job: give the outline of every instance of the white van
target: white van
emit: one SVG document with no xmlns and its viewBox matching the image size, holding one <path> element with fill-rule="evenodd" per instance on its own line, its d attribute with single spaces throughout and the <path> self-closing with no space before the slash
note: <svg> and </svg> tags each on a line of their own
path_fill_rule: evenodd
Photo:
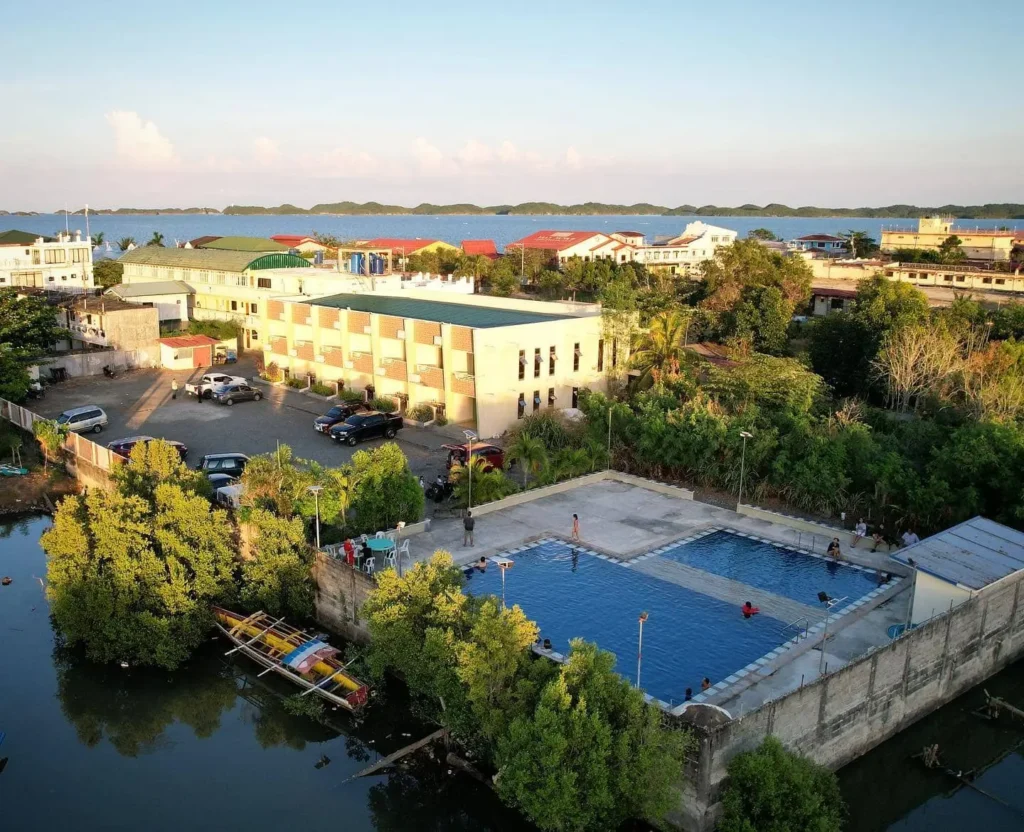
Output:
<svg viewBox="0 0 1024 832">
<path fill-rule="evenodd" d="M 72 432 L 90 432 L 99 433 L 108 423 L 107 415 L 100 406 L 90 405 L 70 409 L 60 414 L 55 421 L 60 425 L 66 425 Z"/>
</svg>

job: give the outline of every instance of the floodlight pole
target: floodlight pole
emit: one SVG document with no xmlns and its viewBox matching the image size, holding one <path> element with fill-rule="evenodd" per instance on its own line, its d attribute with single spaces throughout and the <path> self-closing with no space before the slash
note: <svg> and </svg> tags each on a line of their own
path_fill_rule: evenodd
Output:
<svg viewBox="0 0 1024 832">
<path fill-rule="evenodd" d="M 314 494 L 315 502 L 315 518 L 316 540 L 316 547 L 319 552 L 320 549 L 320 531 L 319 508 L 319 503 L 318 499 L 320 491 L 322 491 L 323 487 L 319 485 L 313 485 L 308 487 L 308 490 Z"/>
<path fill-rule="evenodd" d="M 743 439 L 743 442 L 741 458 L 741 476 L 739 486 L 739 492 L 737 506 L 737 512 L 742 502 L 743 486 L 744 482 L 745 466 L 745 451 L 747 439 L 752 437 L 752 434 L 746 431 L 741 431 L 740 435 Z"/>
<path fill-rule="evenodd" d="M 468 470 L 468 504 L 467 509 L 471 509 L 472 505 L 472 465 L 473 459 L 472 455 L 474 442 L 478 436 L 471 430 L 463 430 L 464 435 L 467 440 L 468 445 L 467 458 L 466 462 Z"/>
<path fill-rule="evenodd" d="M 636 689 L 640 688 L 642 656 L 642 650 L 643 628 L 645 622 L 648 618 L 648 613 L 645 611 L 639 615 L 639 630 L 638 647 L 637 666 Z"/>
</svg>

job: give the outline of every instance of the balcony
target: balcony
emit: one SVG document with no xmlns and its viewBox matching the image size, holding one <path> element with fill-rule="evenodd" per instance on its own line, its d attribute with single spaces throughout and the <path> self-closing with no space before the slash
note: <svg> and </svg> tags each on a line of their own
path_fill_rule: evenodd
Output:
<svg viewBox="0 0 1024 832">
<path fill-rule="evenodd" d="M 472 397 L 476 397 L 475 384 L 475 376 L 469 373 L 463 372 L 453 372 L 451 379 L 451 390 L 455 393 Z"/>
<path fill-rule="evenodd" d="M 77 323 L 72 323 L 68 325 L 68 330 L 71 334 L 72 339 L 103 347 L 110 346 L 110 344 L 104 330 L 97 326 Z"/>
<path fill-rule="evenodd" d="M 443 389 L 443 370 L 437 365 L 417 365 L 415 374 L 409 377 L 410 382 L 415 383 L 438 390 Z"/>
</svg>

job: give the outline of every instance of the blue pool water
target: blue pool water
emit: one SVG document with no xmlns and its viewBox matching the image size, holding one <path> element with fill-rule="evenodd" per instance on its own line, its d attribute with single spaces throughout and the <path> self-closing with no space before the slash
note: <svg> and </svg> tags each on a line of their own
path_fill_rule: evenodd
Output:
<svg viewBox="0 0 1024 832">
<path fill-rule="evenodd" d="M 617 655 L 617 670 L 631 681 L 635 681 L 639 614 L 646 610 L 650 616 L 644 627 L 642 687 L 658 699 L 675 704 L 682 702 L 687 686 L 699 693 L 702 678 L 707 675 L 715 684 L 779 646 L 785 640 L 780 632 L 785 623 L 762 615 L 744 620 L 738 607 L 591 555 L 581 554 L 574 558 L 569 544 L 553 540 L 512 555 L 515 563 L 506 576 L 506 604 L 519 604 L 559 652 L 567 652 L 570 639 L 580 636 Z M 501 571 L 492 563 L 485 573 L 473 570 L 465 585 L 467 593 L 501 595 Z"/>
<path fill-rule="evenodd" d="M 817 595 L 821 590 L 834 598 L 847 598 L 839 607 L 858 600 L 878 585 L 876 573 L 853 568 L 723 531 L 718 531 L 691 542 L 676 545 L 659 556 L 813 606 L 819 606 Z"/>
</svg>

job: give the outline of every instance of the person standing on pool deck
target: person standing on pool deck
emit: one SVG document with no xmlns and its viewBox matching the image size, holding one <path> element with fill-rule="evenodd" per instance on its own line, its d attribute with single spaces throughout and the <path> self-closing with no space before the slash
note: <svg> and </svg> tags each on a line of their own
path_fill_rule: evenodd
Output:
<svg viewBox="0 0 1024 832">
<path fill-rule="evenodd" d="M 471 511 L 467 510 L 464 520 L 464 539 L 463 546 L 475 546 L 474 537 L 474 532 L 475 520 L 472 516 Z"/>
<path fill-rule="evenodd" d="M 574 542 L 580 542 L 579 524 L 579 520 L 578 516 L 575 512 L 573 515 L 572 533 L 571 538 Z"/>
<path fill-rule="evenodd" d="M 867 536 L 867 526 L 863 518 L 860 518 L 855 526 L 853 538 L 851 546 L 855 548 L 858 542 Z"/>
</svg>

